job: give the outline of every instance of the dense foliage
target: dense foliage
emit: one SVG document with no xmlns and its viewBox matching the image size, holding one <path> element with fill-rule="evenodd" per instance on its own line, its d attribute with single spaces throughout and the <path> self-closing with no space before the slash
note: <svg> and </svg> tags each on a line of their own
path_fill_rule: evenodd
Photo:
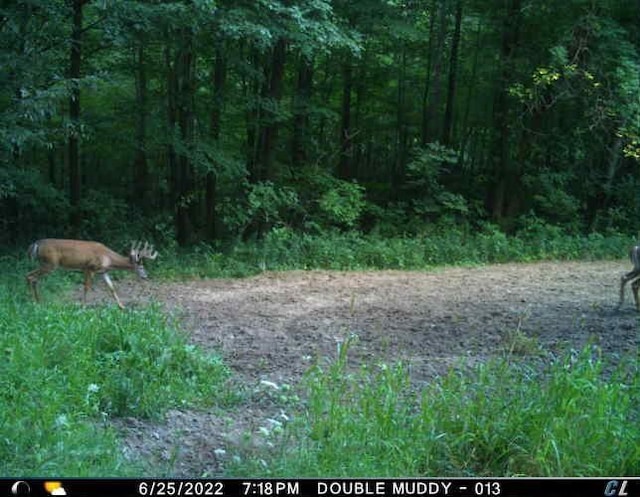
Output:
<svg viewBox="0 0 640 497">
<path fill-rule="evenodd" d="M 400 364 L 366 365 L 354 373 L 347 366 L 347 351 L 353 339 L 345 341 L 336 362 L 319 365 L 309 373 L 306 384 L 309 399 L 302 419 L 295 421 L 285 431 L 275 429 L 265 435 L 271 440 L 281 442 L 269 456 L 257 462 L 250 458 L 239 462 L 233 472 L 241 475 L 291 477 L 358 477 L 500 476 L 603 476 L 611 474 L 634 475 L 638 473 L 640 429 L 627 421 L 636 417 L 640 384 L 637 362 L 631 357 L 628 368 L 619 367 L 614 373 L 604 374 L 602 369 L 612 364 L 594 348 L 588 347 L 579 352 L 569 351 L 559 356 L 539 351 L 539 363 L 532 367 L 531 360 L 504 352 L 503 356 L 436 379 L 418 393 L 412 386 L 408 366 Z M 535 349 L 535 341 L 528 348 Z"/>
<path fill-rule="evenodd" d="M 540 222 L 575 234 L 611 230 L 633 233 L 640 210 L 638 159 L 640 155 L 640 11 L 633 1 L 464 0 L 295 0 L 205 0 L 156 2 L 149 0 L 19 0 L 4 2 L 0 8 L 0 231 L 4 245 L 43 235 L 97 237 L 109 240 L 143 235 L 178 244 L 260 238 L 277 227 L 319 235 L 328 229 L 372 231 L 381 235 L 422 234 L 434 222 L 475 227 L 489 223 L 508 233 Z"/>
</svg>

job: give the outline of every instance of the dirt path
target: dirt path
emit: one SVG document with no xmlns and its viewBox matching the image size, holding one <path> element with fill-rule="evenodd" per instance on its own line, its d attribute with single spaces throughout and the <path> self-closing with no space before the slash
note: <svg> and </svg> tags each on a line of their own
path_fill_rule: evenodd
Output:
<svg viewBox="0 0 640 497">
<path fill-rule="evenodd" d="M 270 400 L 278 393 L 273 385 L 295 385 L 314 361 L 335 357 L 338 343 L 354 333 L 358 340 L 349 355 L 352 364 L 402 360 L 410 362 L 412 378 L 418 386 L 462 359 L 480 361 L 515 347 L 557 349 L 569 346 L 579 348 L 589 342 L 596 342 L 606 354 L 621 354 L 638 350 L 637 318 L 628 289 L 625 307 L 616 310 L 619 275 L 629 268 L 621 262 L 509 264 L 472 268 L 454 268 L 433 272 L 331 272 L 327 271 L 267 273 L 252 278 L 149 285 L 144 292 L 185 313 L 185 324 L 195 344 L 221 351 L 240 381 L 256 393 L 234 413 L 170 412 L 166 424 L 151 426 L 132 419 L 118 423 L 126 438 L 125 450 L 133 456 L 144 456 L 161 463 L 175 462 L 173 474 L 190 477 L 219 474 L 226 460 L 236 455 L 238 445 L 247 433 L 260 444 L 260 427 L 268 428 L 283 417 L 283 406 Z M 129 281 L 119 284 L 122 296 L 140 294 L 139 282 Z M 109 298 L 103 294 L 93 298 Z"/>
</svg>

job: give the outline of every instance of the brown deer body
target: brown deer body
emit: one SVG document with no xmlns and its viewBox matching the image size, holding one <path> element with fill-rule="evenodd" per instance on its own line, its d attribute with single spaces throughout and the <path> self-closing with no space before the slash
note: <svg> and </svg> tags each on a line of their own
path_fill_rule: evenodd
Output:
<svg viewBox="0 0 640 497">
<path fill-rule="evenodd" d="M 623 304 L 624 298 L 624 288 L 627 283 L 631 281 L 632 293 L 635 301 L 636 309 L 640 311 L 640 303 L 638 295 L 638 292 L 640 288 L 640 245 L 632 248 L 629 255 L 634 268 L 632 270 L 621 277 L 619 308 Z"/>
<path fill-rule="evenodd" d="M 113 269 L 134 271 L 141 279 L 148 279 L 147 274 L 143 266 L 143 259 L 154 260 L 158 255 L 147 242 L 142 246 L 141 242 L 132 244 L 129 257 L 125 257 L 110 249 L 101 243 L 90 241 L 59 239 L 41 239 L 30 245 L 28 251 L 29 258 L 40 261 L 40 267 L 28 273 L 26 279 L 35 300 L 39 301 L 37 286 L 38 279 L 59 267 L 72 270 L 84 271 L 84 286 L 83 301 L 86 302 L 86 295 L 91 286 L 94 274 L 101 274 L 119 307 L 125 309 L 117 294 L 108 272 Z"/>
</svg>

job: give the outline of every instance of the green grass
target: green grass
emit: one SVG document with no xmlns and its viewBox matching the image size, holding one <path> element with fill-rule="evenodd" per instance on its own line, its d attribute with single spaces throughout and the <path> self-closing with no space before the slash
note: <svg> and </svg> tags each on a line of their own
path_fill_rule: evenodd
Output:
<svg viewBox="0 0 640 497">
<path fill-rule="evenodd" d="M 142 474 L 142 462 L 124 461 L 115 432 L 107 422 L 110 418 L 125 416 L 158 419 L 170 408 L 229 403 L 233 401 L 233 395 L 225 385 L 229 373 L 219 357 L 206 354 L 187 342 L 174 319 L 157 306 L 121 311 L 114 305 L 85 308 L 75 303 L 62 303 L 52 295 L 52 288 L 65 286 L 65 281 L 54 278 L 47 279 L 48 294 L 45 303 L 33 304 L 28 297 L 21 264 L 9 265 L 5 259 L 2 264 L 8 283 L 0 289 L 0 462 L 0 475 L 67 476 L 120 476 Z"/>
<path fill-rule="evenodd" d="M 346 370 L 346 347 L 341 357 L 328 367 L 318 367 L 310 373 L 307 382 L 308 401 L 306 409 L 279 440 L 278 449 L 258 458 L 267 463 L 257 464 L 248 458 L 233 469 L 235 475 L 298 477 L 342 477 L 507 476 L 575 476 L 640 475 L 640 374 L 636 364 L 611 376 L 602 374 L 603 362 L 592 348 L 555 358 L 549 355 L 546 369 L 500 359 L 470 369 L 464 368 L 437 379 L 419 393 L 409 385 L 408 371 L 402 364 L 365 366 L 355 373 Z"/>
<path fill-rule="evenodd" d="M 352 232 L 345 233 L 333 232 L 316 235 L 297 233 L 287 229 L 275 229 L 260 242 L 239 243 L 221 253 L 218 248 L 201 245 L 188 250 L 162 254 L 160 263 L 152 271 L 153 275 L 162 278 L 224 277 L 246 276 L 265 270 L 318 269 L 347 270 L 391 269 L 400 270 L 423 270 L 446 265 L 467 265 L 512 262 L 529 262 L 543 260 L 591 260 L 624 258 L 635 240 L 629 236 L 613 233 L 607 235 L 593 234 L 588 236 L 566 235 L 551 227 L 535 227 L 511 237 L 489 226 L 477 231 L 450 227 L 446 230 L 436 228 L 420 237 L 406 237 L 384 238 Z"/>
<path fill-rule="evenodd" d="M 637 242 L 633 237 L 615 232 L 605 234 L 593 233 L 586 236 L 565 234 L 558 228 L 537 223 L 511 236 L 507 236 L 493 225 L 487 224 L 475 230 L 465 226 L 433 226 L 419 236 L 387 237 L 351 232 L 331 231 L 319 234 L 300 233 L 286 228 L 275 228 L 259 242 L 239 242 L 225 247 L 202 244 L 183 249 L 156 245 L 161 255 L 157 260 L 148 264 L 147 268 L 152 279 L 188 279 L 210 277 L 223 277 L 232 278 L 252 275 L 265 270 L 321 269 L 340 270 L 366 270 L 383 269 L 406 270 L 425 270 L 448 265 L 470 265 L 511 262 L 530 262 L 544 260 L 591 260 L 618 259 L 626 257 L 630 246 Z M 71 280 L 76 287 L 82 285 L 79 276 L 59 271 L 43 280 L 43 293 L 61 294 Z M 5 261 L 23 268 L 25 274 L 33 264 L 27 264 L 25 253 L 22 249 L 12 256 L 4 257 Z M 24 279 L 21 273 L 18 284 L 20 293 L 24 291 Z"/>
</svg>

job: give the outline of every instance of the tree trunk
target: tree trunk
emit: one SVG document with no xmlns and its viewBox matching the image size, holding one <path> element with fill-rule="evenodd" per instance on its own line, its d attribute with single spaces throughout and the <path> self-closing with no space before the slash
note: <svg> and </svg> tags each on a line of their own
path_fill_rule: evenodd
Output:
<svg viewBox="0 0 640 497">
<path fill-rule="evenodd" d="M 165 47 L 165 64 L 167 68 L 167 101 L 169 136 L 168 151 L 168 160 L 175 231 L 178 244 L 184 246 L 190 241 L 192 232 L 191 214 L 192 192 L 192 165 L 190 155 L 190 151 L 193 144 L 194 120 L 193 107 L 194 87 L 193 80 L 194 74 L 192 44 L 191 34 L 186 30 L 180 31 L 181 39 L 181 46 L 173 52 L 169 47 Z M 176 149 L 176 142 L 180 142 L 180 147 Z"/>
<path fill-rule="evenodd" d="M 276 43 L 273 49 L 270 64 L 265 67 L 265 80 L 267 83 L 263 96 L 267 98 L 272 104 L 274 108 L 266 119 L 266 122 L 261 131 L 261 135 L 260 148 L 261 152 L 259 160 L 262 161 L 262 170 L 264 179 L 272 179 L 275 174 L 273 168 L 274 153 L 276 147 L 279 128 L 279 122 L 278 109 L 282 95 L 286 50 L 287 43 L 285 39 L 280 38 Z"/>
<path fill-rule="evenodd" d="M 184 246 L 190 242 L 193 230 L 193 222 L 192 215 L 194 198 L 193 197 L 193 166 L 191 157 L 194 141 L 194 134 L 195 58 L 193 50 L 193 36 L 188 27 L 182 33 L 182 43 L 176 54 L 177 104 L 177 113 L 181 144 L 180 150 L 177 155 L 177 174 L 175 186 L 178 200 L 176 207 L 176 238 L 179 245 Z"/>
<path fill-rule="evenodd" d="M 439 136 L 432 130 L 436 114 L 441 105 L 440 101 L 442 92 L 442 74 L 443 56 L 446 32 L 446 2 L 434 2 L 434 9 L 437 3 L 438 20 L 437 35 L 435 46 L 430 52 L 429 59 L 431 59 L 431 53 L 435 53 L 432 72 L 428 72 L 429 81 L 425 85 L 425 92 L 424 101 L 427 103 L 423 110 L 422 137 L 423 146 L 433 140 L 433 136 Z"/>
<path fill-rule="evenodd" d="M 149 200 L 148 196 L 149 186 L 149 176 L 146 146 L 146 133 L 148 113 L 147 100 L 148 102 L 147 79 L 144 48 L 145 44 L 141 39 L 136 49 L 135 59 L 136 73 L 136 101 L 137 105 L 136 120 L 136 139 L 135 150 L 133 187 L 132 191 L 133 195 L 133 199 L 142 209 L 144 213 L 149 210 Z"/>
<path fill-rule="evenodd" d="M 472 99 L 473 97 L 473 91 L 476 86 L 478 63 L 478 57 L 481 48 L 482 34 L 482 22 L 478 21 L 476 31 L 476 37 L 472 64 L 471 75 L 467 84 L 467 93 L 462 120 L 461 131 L 462 136 L 459 149 L 459 164 L 464 165 L 465 156 L 469 156 L 475 159 L 475 154 L 465 154 L 472 131 L 468 127 Z"/>
<path fill-rule="evenodd" d="M 255 128 L 249 122 L 248 131 L 248 137 L 251 138 L 251 130 L 257 129 L 254 147 L 258 154 L 253 154 L 250 172 L 250 181 L 254 183 L 262 181 L 274 179 L 276 175 L 274 160 L 279 128 L 279 108 L 282 95 L 284 71 L 285 66 L 287 42 L 284 38 L 280 38 L 275 44 L 263 65 L 264 77 L 260 101 L 257 105 L 257 113 L 252 116 L 256 121 Z M 262 238 L 268 229 L 264 219 L 258 217 L 252 220 L 250 224 L 244 231 L 243 236 L 245 240 L 255 234 L 258 238 Z M 269 107 L 263 107 L 263 102 L 270 102 Z"/>
<path fill-rule="evenodd" d="M 353 69 L 351 59 L 348 55 L 347 59 L 344 63 L 343 68 L 343 87 L 341 111 L 340 146 L 340 156 L 338 172 L 338 177 L 342 179 L 349 179 L 352 177 L 351 164 L 353 152 L 351 121 L 351 99 L 353 82 L 352 79 L 352 73 Z"/>
<path fill-rule="evenodd" d="M 324 76 L 317 86 L 317 91 L 321 102 L 329 102 L 334 93 L 334 89 L 335 79 L 332 72 L 335 63 L 328 56 L 325 60 L 325 65 L 319 73 Z M 335 143 L 335 139 L 331 132 L 332 128 L 325 113 L 322 113 L 319 117 L 317 127 L 314 135 L 322 148 L 326 150 L 332 150 Z M 318 164 L 321 158 L 329 156 L 330 152 L 322 153 L 317 160 Z"/>
<path fill-rule="evenodd" d="M 614 193 L 614 184 L 615 178 L 618 172 L 623 146 L 623 138 L 617 135 L 613 140 L 612 144 L 608 146 L 606 151 L 608 156 L 605 161 L 606 165 L 606 170 L 603 175 L 604 179 L 601 189 L 597 193 L 592 203 L 591 214 L 592 218 L 589 224 L 590 231 L 600 231 L 611 227 L 607 214 L 608 209 L 611 205 L 611 200 Z M 603 224 L 603 217 L 607 224 Z"/>
<path fill-rule="evenodd" d="M 81 222 L 80 206 L 81 194 L 81 185 L 79 139 L 80 116 L 81 110 L 79 81 L 81 74 L 82 52 L 82 41 L 83 7 L 86 0 L 72 0 L 73 18 L 71 37 L 70 66 L 69 75 L 71 91 L 69 101 L 69 116 L 71 128 L 68 140 L 69 184 L 69 194 L 71 210 L 71 226 L 76 235 L 79 231 Z"/>
<path fill-rule="evenodd" d="M 457 66 L 458 52 L 460 39 L 462 12 L 462 0 L 458 0 L 456 6 L 454 35 L 453 33 L 449 69 L 447 99 L 443 123 L 442 142 L 446 146 L 450 145 L 452 139 L 453 123 L 453 113 L 456 88 Z"/>
<path fill-rule="evenodd" d="M 293 124 L 292 143 L 291 147 L 292 151 L 292 165 L 297 171 L 308 159 L 307 144 L 308 139 L 307 134 L 309 109 L 312 91 L 313 73 L 313 67 L 311 62 L 303 55 L 301 55 L 298 70 L 298 74 L 296 92 L 293 102 Z"/>
<path fill-rule="evenodd" d="M 434 32 L 436 13 L 437 0 L 432 0 L 432 4 L 430 9 L 429 24 L 429 36 L 427 50 L 426 70 L 425 81 L 423 92 L 422 103 L 421 142 L 422 146 L 426 145 L 428 137 L 428 117 L 427 113 L 429 97 L 432 68 Z"/>
<path fill-rule="evenodd" d="M 226 60 L 224 56 L 224 48 L 220 41 L 216 48 L 215 61 L 213 77 L 213 99 L 210 124 L 210 132 L 212 140 L 218 145 L 220 134 L 221 119 L 224 95 L 224 87 L 226 75 Z M 218 165 L 214 163 L 214 169 L 207 171 L 205 181 L 205 228 L 207 240 L 215 240 L 217 237 L 216 216 L 217 198 L 217 177 L 218 173 L 217 169 Z"/>
<path fill-rule="evenodd" d="M 399 194 L 399 189 L 403 181 L 406 158 L 407 138 L 407 125 L 405 121 L 405 84 L 407 60 L 407 50 L 404 45 L 401 50 L 397 87 L 396 104 L 396 150 L 395 167 L 391 172 L 391 184 L 393 185 L 394 195 Z"/>
<path fill-rule="evenodd" d="M 178 200 L 178 192 L 176 187 L 178 175 L 178 162 L 175 144 L 177 132 L 177 81 L 174 55 L 170 47 L 166 46 L 164 50 L 164 60 L 167 73 L 166 76 L 167 114 L 168 137 L 167 148 L 167 161 L 170 191 L 169 195 L 170 207 L 175 211 Z"/>
<path fill-rule="evenodd" d="M 243 77 L 243 85 L 245 97 L 247 104 L 246 116 L 247 158 L 247 169 L 250 183 L 260 182 L 263 178 L 262 164 L 259 159 L 260 149 L 259 150 L 261 127 L 260 123 L 262 119 L 261 95 L 263 91 L 264 81 L 262 84 L 259 77 L 252 74 L 249 78 Z M 252 67 L 259 67 L 263 63 L 261 55 L 255 46 L 251 46 L 249 49 L 248 59 Z"/>
<path fill-rule="evenodd" d="M 367 137 L 358 134 L 357 148 L 352 145 L 351 170 L 351 178 L 367 181 L 366 174 L 371 174 L 372 168 L 369 162 L 365 151 L 361 145 L 365 143 L 371 131 L 363 122 L 363 115 L 368 96 L 367 93 L 367 68 L 371 66 L 368 52 L 366 50 L 358 66 L 358 74 L 354 81 L 352 104 L 352 113 L 351 126 L 354 130 L 362 131 L 367 130 Z M 368 141 L 372 141 L 369 137 Z"/>
<path fill-rule="evenodd" d="M 492 158 L 494 165 L 492 178 L 493 184 L 489 206 L 492 218 L 504 228 L 508 228 L 508 220 L 504 218 L 513 208 L 509 203 L 516 202 L 520 191 L 519 179 L 510 159 L 510 128 L 508 98 L 507 94 L 509 83 L 513 74 L 513 58 L 518 42 L 521 0 L 509 0 L 503 23 L 503 27 L 500 56 L 500 73 L 494 99 L 493 126 L 495 133 L 492 148 Z"/>
<path fill-rule="evenodd" d="M 47 149 L 48 177 L 50 184 L 56 187 L 58 183 L 56 172 L 56 164 L 55 155 L 56 149 L 53 147 Z"/>
</svg>

